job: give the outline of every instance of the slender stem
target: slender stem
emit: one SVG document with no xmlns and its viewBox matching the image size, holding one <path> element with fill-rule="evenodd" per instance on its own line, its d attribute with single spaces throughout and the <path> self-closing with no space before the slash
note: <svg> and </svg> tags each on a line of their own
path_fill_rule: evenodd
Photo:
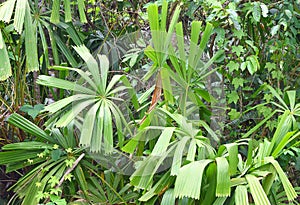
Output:
<svg viewBox="0 0 300 205">
<path fill-rule="evenodd" d="M 70 171 L 73 171 L 78 164 L 85 155 L 85 153 L 82 153 L 76 160 L 73 164 L 72 167 L 68 168 L 67 170 L 60 180 L 59 183 L 56 187 L 56 189 L 60 187 L 64 181 L 66 176 L 72 172 Z"/>
<path fill-rule="evenodd" d="M 3 99 L 1 95 L 0 97 L 0 102 L 1 102 L 8 108 L 10 112 L 13 112 L 13 110 L 8 104 L 6 101 L 6 100 Z"/>
<path fill-rule="evenodd" d="M 126 202 L 119 193 L 106 181 L 102 176 L 97 173 L 92 169 L 89 170 L 102 180 L 102 182 L 106 184 L 110 190 L 114 192 L 119 199 L 126 205 L 128 204 Z"/>
</svg>

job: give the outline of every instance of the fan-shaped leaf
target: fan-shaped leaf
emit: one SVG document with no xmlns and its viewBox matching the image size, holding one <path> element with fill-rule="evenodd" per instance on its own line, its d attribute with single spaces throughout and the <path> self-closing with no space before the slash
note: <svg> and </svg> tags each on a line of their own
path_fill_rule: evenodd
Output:
<svg viewBox="0 0 300 205">
<path fill-rule="evenodd" d="M 172 137 L 173 133 L 176 128 L 174 127 L 166 127 L 163 131 L 159 137 L 158 141 L 157 141 L 155 146 L 151 154 L 151 155 L 158 156 L 159 156 L 164 153 L 167 149 L 169 145 L 170 138 Z"/>
<path fill-rule="evenodd" d="M 225 197 L 230 196 L 231 189 L 230 188 L 230 181 L 229 168 L 229 164 L 226 159 L 226 158 L 221 157 L 217 157 L 216 159 L 217 167 L 217 179 L 216 196 L 219 197 Z"/>
<path fill-rule="evenodd" d="M 1 29 L 0 31 L 0 63 L 1 61 L 0 68 L 0 81 L 6 80 L 8 78 L 12 75 L 10 61 L 4 40 L 2 36 Z"/>
<path fill-rule="evenodd" d="M 178 175 L 180 168 L 182 164 L 182 160 L 185 148 L 187 144 L 188 140 L 192 139 L 191 138 L 186 136 L 179 141 L 174 154 L 171 170 L 171 176 Z"/>
<path fill-rule="evenodd" d="M 99 107 L 101 106 L 101 101 L 99 101 L 90 108 L 86 115 L 84 119 L 83 124 L 81 131 L 80 141 L 80 145 L 85 146 L 90 146 L 92 136 L 94 128 L 95 119 L 97 115 Z M 93 136 L 96 137 L 98 136 Z"/>
<path fill-rule="evenodd" d="M 41 75 L 38 78 L 37 83 L 43 85 L 51 87 L 54 87 L 69 90 L 80 92 L 87 94 L 94 95 L 96 94 L 96 92 L 88 88 L 78 84 L 74 82 L 71 82 L 66 80 L 53 77 L 49 76 Z"/>
<path fill-rule="evenodd" d="M 37 30 L 36 23 L 32 21 L 29 4 L 28 4 L 27 0 L 26 1 L 25 10 L 25 17 L 24 15 L 25 21 L 24 25 L 25 29 L 25 45 L 26 59 L 26 63 L 27 71 L 29 72 L 34 71 L 38 71 L 39 69 L 38 58 L 37 47 L 36 28 Z"/>
<path fill-rule="evenodd" d="M 36 125 L 31 122 L 22 116 L 16 113 L 12 113 L 14 114 L 10 115 L 7 121 L 11 124 L 34 136 L 40 137 L 41 138 L 47 141 L 51 142 L 55 142 L 55 140 L 53 139 L 46 133 Z"/>
<path fill-rule="evenodd" d="M 282 183 L 287 196 L 289 201 L 290 201 L 294 200 L 297 196 L 297 194 L 294 189 L 292 185 L 282 169 L 278 162 L 272 157 L 268 157 L 264 159 L 267 164 L 268 162 L 272 164 L 276 170 Z"/>
<path fill-rule="evenodd" d="M 22 33 L 25 16 L 25 13 L 27 8 L 26 8 L 27 6 L 26 5 L 28 4 L 27 0 L 17 0 L 15 12 L 14 21 L 14 26 L 17 32 L 20 34 Z"/>
<path fill-rule="evenodd" d="M 256 205 L 271 205 L 266 194 L 261 185 L 257 177 L 256 177 L 252 175 L 248 174 L 247 176 L 246 174 L 246 178 L 250 188 L 250 191 Z"/>
<path fill-rule="evenodd" d="M 3 22 L 9 23 L 11 19 L 16 0 L 8 0 L 4 2 L 0 5 L 0 20 L 5 21 Z"/>
<path fill-rule="evenodd" d="M 191 163 L 180 168 L 179 173 L 177 176 L 175 183 L 174 193 L 175 197 L 183 198 L 184 197 L 188 197 L 196 199 L 199 199 L 200 197 L 202 183 L 202 179 L 204 171 L 207 165 L 213 161 L 211 160 L 201 160 L 199 161 L 191 162 Z"/>
<path fill-rule="evenodd" d="M 164 193 L 161 203 L 161 205 L 170 205 L 175 204 L 175 202 L 174 189 L 169 189 Z"/>
<path fill-rule="evenodd" d="M 240 185 L 236 187 L 235 194 L 235 204 L 240 205 L 249 205 L 248 198 L 248 196 L 247 187 L 243 185 Z"/>
<path fill-rule="evenodd" d="M 79 113 L 87 107 L 96 102 L 98 100 L 94 99 L 89 99 L 91 100 L 86 100 L 78 103 L 72 106 L 72 108 L 58 120 L 55 124 L 58 127 L 66 127 L 71 121 L 75 119 Z"/>
</svg>

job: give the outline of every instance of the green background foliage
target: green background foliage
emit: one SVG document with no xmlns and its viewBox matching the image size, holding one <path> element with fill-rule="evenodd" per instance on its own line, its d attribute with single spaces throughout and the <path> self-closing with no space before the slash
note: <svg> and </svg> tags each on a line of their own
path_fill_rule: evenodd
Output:
<svg viewBox="0 0 300 205">
<path fill-rule="evenodd" d="M 300 183 L 297 177 L 300 173 L 299 112 L 300 83 L 299 78 L 300 4 L 298 0 L 275 1 L 177 0 L 139 1 L 51 0 L 2 0 L 0 6 L 0 180 L 0 203 L 21 204 L 167 204 L 239 205 L 258 204 L 299 204 Z"/>
</svg>

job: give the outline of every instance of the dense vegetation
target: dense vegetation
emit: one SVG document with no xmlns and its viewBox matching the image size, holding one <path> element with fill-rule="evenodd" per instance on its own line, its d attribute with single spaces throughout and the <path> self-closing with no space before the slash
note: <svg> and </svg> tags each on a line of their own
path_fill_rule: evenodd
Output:
<svg viewBox="0 0 300 205">
<path fill-rule="evenodd" d="M 243 205 L 254 204 L 259 205 L 300 204 L 300 183 L 298 176 L 300 172 L 300 102 L 300 57 L 300 2 L 296 0 L 272 1 L 181 0 L 136 1 L 54 0 L 2 0 L 0 6 L 0 187 L 0 204 L 48 204 L 164 204 Z"/>
</svg>

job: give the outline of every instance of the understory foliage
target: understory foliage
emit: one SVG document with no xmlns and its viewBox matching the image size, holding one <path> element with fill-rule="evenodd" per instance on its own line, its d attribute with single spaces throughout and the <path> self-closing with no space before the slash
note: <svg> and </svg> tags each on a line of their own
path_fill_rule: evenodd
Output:
<svg viewBox="0 0 300 205">
<path fill-rule="evenodd" d="M 58 204 L 156 204 L 247 205 L 254 204 L 258 205 L 299 204 L 300 184 L 297 176 L 300 172 L 299 118 L 300 114 L 299 91 L 299 55 L 300 3 L 296 1 L 235 1 L 215 0 L 185 1 L 161 0 L 153 2 L 143 1 L 103 1 L 85 0 L 71 1 L 5 0 L 0 5 L 0 134 L 0 203 L 17 204 Z"/>
</svg>

